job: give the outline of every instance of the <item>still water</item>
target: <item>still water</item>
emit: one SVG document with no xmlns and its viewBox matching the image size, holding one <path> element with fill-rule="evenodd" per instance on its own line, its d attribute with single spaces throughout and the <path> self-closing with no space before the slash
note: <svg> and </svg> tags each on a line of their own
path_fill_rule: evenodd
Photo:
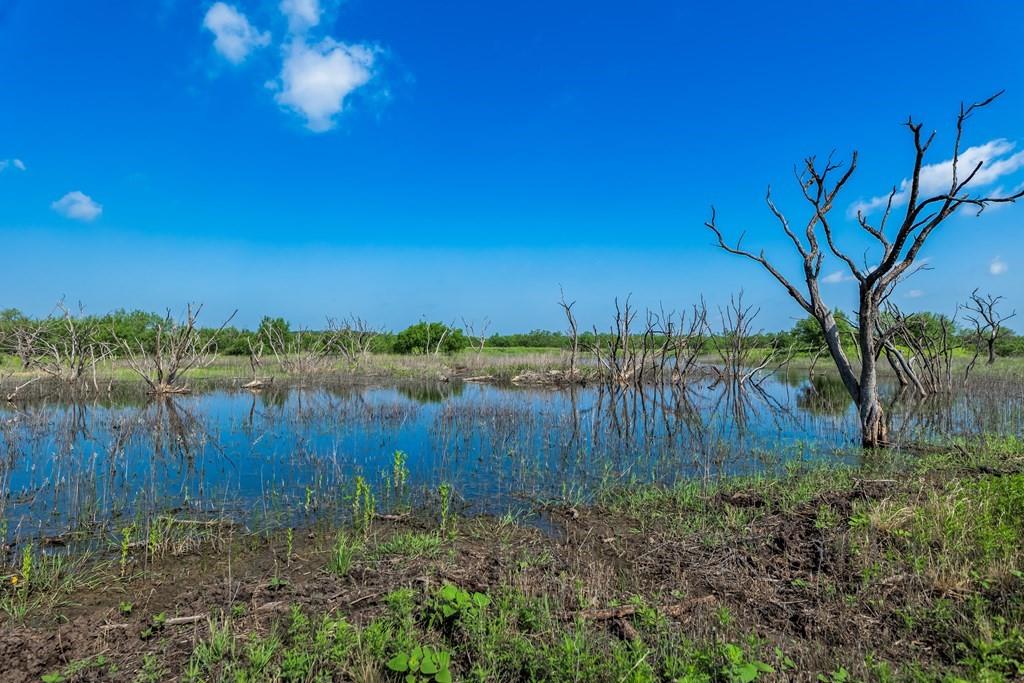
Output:
<svg viewBox="0 0 1024 683">
<path fill-rule="evenodd" d="M 602 486 L 638 481 L 671 483 L 681 478 L 712 480 L 721 476 L 775 471 L 796 460 L 856 461 L 856 414 L 840 383 L 834 378 L 778 375 L 746 390 L 705 381 L 686 386 L 620 390 L 595 387 L 554 390 L 466 384 L 283 387 L 257 393 L 215 389 L 185 396 L 154 400 L 127 388 L 84 401 L 52 396 L 0 409 L 0 529 L 9 541 L 74 533 L 99 535 L 131 520 L 151 515 L 226 516 L 255 529 L 344 515 L 357 476 L 362 476 L 375 491 L 380 508 L 397 503 L 426 504 L 442 482 L 452 486 L 463 512 L 470 514 L 526 510 L 550 500 L 589 501 Z M 951 434 L 1021 434 L 1024 392 L 1019 382 L 993 379 L 963 394 L 922 403 L 897 398 L 891 386 L 893 433 L 908 441 L 932 440 Z M 404 452 L 409 481 L 400 493 L 395 489 L 394 452 Z"/>
</svg>

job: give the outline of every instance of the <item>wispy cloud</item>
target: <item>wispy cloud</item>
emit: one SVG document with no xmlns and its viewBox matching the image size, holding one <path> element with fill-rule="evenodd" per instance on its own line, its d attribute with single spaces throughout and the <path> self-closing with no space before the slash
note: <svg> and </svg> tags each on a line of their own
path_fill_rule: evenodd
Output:
<svg viewBox="0 0 1024 683">
<path fill-rule="evenodd" d="M 270 32 L 261 32 L 252 26 L 247 17 L 233 6 L 222 2 L 216 2 L 209 9 L 203 19 L 203 26 L 214 34 L 214 48 L 229 61 L 235 64 L 241 64 L 253 50 L 268 45 L 271 39 Z"/>
<path fill-rule="evenodd" d="M 17 170 L 22 171 L 26 171 L 26 166 L 21 159 L 15 158 L 13 159 L 0 159 L 0 173 L 4 172 L 8 167 L 12 167 Z"/>
<path fill-rule="evenodd" d="M 354 91 L 372 78 L 375 56 L 373 49 L 363 45 L 350 45 L 327 38 L 314 45 L 309 45 L 301 38 L 297 38 L 285 48 L 285 56 L 279 81 L 270 84 L 278 91 L 275 98 L 279 104 L 303 116 L 309 129 L 315 132 L 324 132 L 334 127 L 336 115 L 344 109 L 346 98 Z"/>
<path fill-rule="evenodd" d="M 85 221 L 92 221 L 102 213 L 103 207 L 86 194 L 76 190 L 68 193 L 51 204 L 51 208 L 58 213 L 68 218 Z"/>
<path fill-rule="evenodd" d="M 996 257 L 989 263 L 989 273 L 994 276 L 999 276 L 1006 273 L 1008 269 L 1008 264 L 1000 257 Z"/>
<path fill-rule="evenodd" d="M 836 284 L 851 280 L 854 278 L 850 273 L 840 270 L 838 270 L 827 275 L 822 278 L 822 282 L 828 284 Z"/>
<path fill-rule="evenodd" d="M 320 21 L 321 11 L 319 0 L 281 0 L 279 8 L 283 15 L 288 19 L 289 31 L 293 33 L 300 33 L 317 25 Z"/>
<path fill-rule="evenodd" d="M 970 147 L 962 151 L 958 164 L 958 175 L 961 180 L 981 162 L 982 166 L 972 181 L 971 186 L 980 187 L 988 185 L 1003 177 L 1011 174 L 1024 167 L 1024 151 L 1013 153 L 1017 145 L 1014 141 L 998 138 L 977 146 Z M 920 194 L 925 195 L 938 194 L 949 190 L 952 182 L 952 159 L 937 163 L 923 166 L 920 175 Z M 889 193 L 857 202 L 850 207 L 849 214 L 854 217 L 859 212 L 866 215 L 885 207 L 889 199 Z M 911 179 L 907 178 L 901 181 L 893 198 L 893 206 L 905 205 L 909 199 Z"/>
<path fill-rule="evenodd" d="M 911 289 L 906 292 L 906 296 L 909 298 L 919 298 L 925 295 L 925 291 L 918 289 Z"/>
</svg>

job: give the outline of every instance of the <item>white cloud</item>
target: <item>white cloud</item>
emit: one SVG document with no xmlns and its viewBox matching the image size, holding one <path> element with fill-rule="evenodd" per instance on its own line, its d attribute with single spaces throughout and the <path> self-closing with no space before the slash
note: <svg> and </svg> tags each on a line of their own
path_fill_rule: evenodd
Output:
<svg viewBox="0 0 1024 683">
<path fill-rule="evenodd" d="M 836 284 L 847 281 L 852 280 L 853 276 L 841 270 L 829 274 L 822 278 L 822 282 L 828 284 Z"/>
<path fill-rule="evenodd" d="M 92 221 L 102 213 L 102 206 L 80 191 L 75 190 L 66 194 L 60 199 L 51 204 L 52 209 L 68 218 L 86 221 Z"/>
<path fill-rule="evenodd" d="M 998 276 L 1007 272 L 1008 268 L 1008 264 L 1000 257 L 996 257 L 989 263 L 989 271 L 991 275 Z"/>
<path fill-rule="evenodd" d="M 319 0 L 280 0 L 279 10 L 288 18 L 289 30 L 293 33 L 300 33 L 317 25 L 320 21 L 321 11 Z"/>
<path fill-rule="evenodd" d="M 906 296 L 909 298 L 919 298 L 925 295 L 925 291 L 918 289 L 911 289 L 906 292 Z"/>
<path fill-rule="evenodd" d="M 270 32 L 260 32 L 251 25 L 246 17 L 234 7 L 223 2 L 216 2 L 208 10 L 203 20 L 203 26 L 215 35 L 214 48 L 229 61 L 235 64 L 241 64 L 253 49 L 270 44 Z"/>
<path fill-rule="evenodd" d="M 9 167 L 12 166 L 16 169 L 21 171 L 25 171 L 26 167 L 22 160 L 16 158 L 12 159 L 0 159 L 0 174 Z"/>
<path fill-rule="evenodd" d="M 374 50 L 362 45 L 349 45 L 327 38 L 315 45 L 308 45 L 300 37 L 285 47 L 285 55 L 279 82 L 271 84 L 278 92 L 275 98 L 279 104 L 295 111 L 304 117 L 308 128 L 316 132 L 326 132 L 335 125 L 334 117 L 343 110 L 346 97 L 373 77 Z"/>
<path fill-rule="evenodd" d="M 970 187 L 979 187 L 991 184 L 1000 178 L 1011 174 L 1024 167 L 1024 150 L 1011 154 L 1016 147 L 1015 142 L 1000 138 L 962 150 L 958 164 L 958 177 L 961 181 L 981 162 L 982 166 L 972 181 Z M 949 190 L 952 182 L 952 159 L 923 166 L 920 175 L 920 195 L 940 194 Z M 889 199 L 889 193 L 855 203 L 850 209 L 850 215 L 854 216 L 859 212 L 867 214 L 885 207 Z M 910 188 L 910 179 L 902 179 L 893 200 L 893 206 L 903 205 L 909 200 Z"/>
</svg>

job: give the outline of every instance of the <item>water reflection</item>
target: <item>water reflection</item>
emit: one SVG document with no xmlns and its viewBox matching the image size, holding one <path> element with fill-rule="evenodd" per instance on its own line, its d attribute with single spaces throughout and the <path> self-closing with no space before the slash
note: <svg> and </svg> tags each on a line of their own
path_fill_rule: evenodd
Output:
<svg viewBox="0 0 1024 683">
<path fill-rule="evenodd" d="M 251 526 L 292 523 L 309 517 L 343 515 L 354 477 L 361 474 L 382 491 L 395 449 L 407 452 L 412 490 L 433 491 L 441 481 L 451 483 L 473 512 L 498 512 L 565 495 L 585 500 L 602 484 L 631 481 L 672 482 L 681 477 L 707 479 L 774 469 L 793 459 L 856 459 L 856 414 L 837 377 L 779 375 L 744 389 L 734 383 L 707 382 L 628 389 L 601 386 L 560 390 L 508 388 L 471 384 L 437 383 L 388 387 L 341 386 L 273 387 L 259 392 L 223 391 L 151 400 L 125 389 L 85 401 L 48 398 L 0 410 L 0 514 L 10 538 L 116 529 L 139 517 L 171 511 L 194 515 L 226 513 Z M 1020 433 L 1024 400 L 1019 382 L 990 381 L 964 394 L 920 401 L 900 395 L 894 386 L 887 389 L 895 433 L 915 441 L 960 432 Z"/>
<path fill-rule="evenodd" d="M 816 415 L 840 417 L 850 412 L 853 406 L 853 402 L 843 382 L 838 376 L 824 375 L 815 375 L 799 389 L 796 400 L 797 405 L 800 409 Z"/>
</svg>

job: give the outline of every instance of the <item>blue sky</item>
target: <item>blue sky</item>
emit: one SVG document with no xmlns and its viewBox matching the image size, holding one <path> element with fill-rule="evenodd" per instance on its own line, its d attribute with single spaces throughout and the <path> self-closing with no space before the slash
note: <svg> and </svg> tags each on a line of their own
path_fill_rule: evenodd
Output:
<svg viewBox="0 0 1024 683">
<path fill-rule="evenodd" d="M 1024 181 L 1024 77 L 1018 44 L 1024 4 L 1005 2 L 695 3 L 471 2 L 413 3 L 390 0 L 239 0 L 221 3 L 162 0 L 95 3 L 0 0 L 0 244 L 6 245 L 0 304 L 44 314 L 60 296 L 82 301 L 95 313 L 119 307 L 161 310 L 203 300 L 212 318 L 238 308 L 242 325 L 273 312 L 304 326 L 351 312 L 392 328 L 420 318 L 492 320 L 492 331 L 559 326 L 558 286 L 578 302 L 582 324 L 606 324 L 614 296 L 631 294 L 640 305 L 685 307 L 702 293 L 715 305 L 742 287 L 766 328 L 787 327 L 800 312 L 756 266 L 717 251 L 702 224 L 713 202 L 724 230 L 762 247 L 792 273 L 793 254 L 763 204 L 767 184 L 795 224 L 807 216 L 792 179 L 793 164 L 810 154 L 861 152 L 861 161 L 840 211 L 884 193 L 908 172 L 913 150 L 902 123 L 910 113 L 938 132 L 930 161 L 947 160 L 958 102 L 1008 90 L 998 103 L 972 120 L 965 143 L 991 155 L 991 188 L 1013 189 Z M 949 311 L 975 287 L 1005 295 L 1012 306 L 1024 309 L 1024 206 L 952 219 L 924 250 L 933 270 L 916 275 L 897 295 L 902 306 Z M 837 277 L 824 288 L 830 303 L 849 308 L 855 287 Z M 857 246 L 856 226 L 849 220 L 839 228 Z"/>
</svg>

